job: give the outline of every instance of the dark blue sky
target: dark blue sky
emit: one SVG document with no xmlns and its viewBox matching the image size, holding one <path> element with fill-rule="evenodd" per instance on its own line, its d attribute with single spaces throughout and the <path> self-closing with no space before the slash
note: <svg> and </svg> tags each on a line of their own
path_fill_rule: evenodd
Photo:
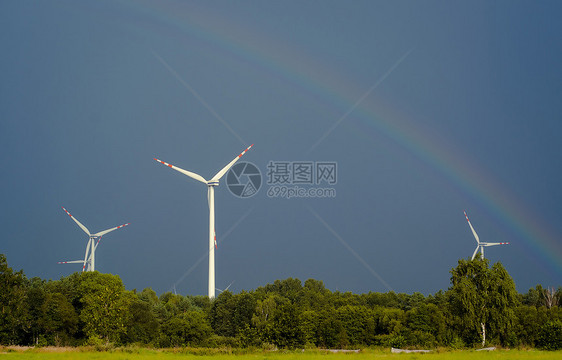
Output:
<svg viewBox="0 0 562 360">
<path fill-rule="evenodd" d="M 57 261 L 81 259 L 88 239 L 61 209 L 63 205 L 94 233 L 129 221 L 131 225 L 105 236 L 96 252 L 96 270 L 120 275 L 128 289 L 150 287 L 159 293 L 172 289 L 185 294 L 207 294 L 207 248 L 208 218 L 205 186 L 154 161 L 153 156 L 209 178 L 250 144 L 256 144 L 242 159 L 261 169 L 263 184 L 256 196 L 240 199 L 231 193 L 223 180 L 215 192 L 218 247 L 216 255 L 217 286 L 237 292 L 289 277 L 322 279 L 330 289 L 355 292 L 388 291 L 433 293 L 449 286 L 449 271 L 459 259 L 471 256 L 476 244 L 462 212 L 466 210 L 482 241 L 512 243 L 486 249 L 486 258 L 504 263 L 522 293 L 539 283 L 548 286 L 562 285 L 562 165 L 562 66 L 562 25 L 558 19 L 562 6 L 558 1 L 282 1 L 138 1 L 58 2 L 4 1 L 0 4 L 0 115 L 1 253 L 5 253 L 11 266 L 33 276 L 54 280 L 80 269 L 80 265 L 56 265 Z M 337 184 L 289 184 L 291 188 L 333 188 L 336 197 L 285 199 L 267 196 L 278 189 L 266 183 L 269 162 L 337 163 Z"/>
</svg>

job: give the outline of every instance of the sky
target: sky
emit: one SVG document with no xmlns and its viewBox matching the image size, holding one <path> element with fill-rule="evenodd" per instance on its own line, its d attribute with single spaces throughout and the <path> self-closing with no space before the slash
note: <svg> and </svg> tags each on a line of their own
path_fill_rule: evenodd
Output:
<svg viewBox="0 0 562 360">
<path fill-rule="evenodd" d="M 80 264 L 56 264 L 60 261 L 83 259 L 88 237 L 61 209 L 62 205 L 93 233 L 126 223 L 130 225 L 103 236 L 96 253 L 96 271 L 120 275 L 127 289 L 153 288 L 159 294 L 168 291 L 193 295 L 207 295 L 209 215 L 205 185 L 156 162 L 154 157 L 209 179 L 251 144 L 255 144 L 239 161 L 238 173 L 225 174 L 215 192 L 216 222 L 216 288 L 239 292 L 287 278 L 322 280 L 331 291 L 433 293 L 450 286 L 450 270 L 473 253 L 476 243 L 462 211 L 466 211 L 481 241 L 511 244 L 486 248 L 485 255 L 491 263 L 502 262 L 521 293 L 536 285 L 562 286 L 562 140 L 562 24 L 558 19 L 562 6 L 558 1 L 159 1 L 60 1 L 4 1 L 0 3 L 0 200 L 0 253 L 5 254 L 11 267 L 33 277 L 56 280 L 82 269 Z M 229 190 L 238 185 L 259 184 L 259 189 L 242 197 Z"/>
</svg>

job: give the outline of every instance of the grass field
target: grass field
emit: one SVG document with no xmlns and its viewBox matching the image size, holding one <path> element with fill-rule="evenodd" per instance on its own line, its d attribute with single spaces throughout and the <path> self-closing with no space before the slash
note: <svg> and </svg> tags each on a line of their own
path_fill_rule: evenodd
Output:
<svg viewBox="0 0 562 360">
<path fill-rule="evenodd" d="M 0 348 L 0 359 L 44 359 L 48 360 L 83 359 L 123 360 L 128 359 L 151 360 L 168 360 L 212 358 L 212 360 L 353 360 L 386 359 L 459 360 L 470 359 L 541 360 L 562 360 L 562 351 L 551 352 L 532 350 L 527 351 L 521 350 L 498 350 L 489 352 L 465 351 L 444 351 L 429 353 L 412 353 L 392 354 L 389 349 L 377 350 L 364 350 L 359 353 L 331 353 L 324 351 L 310 350 L 304 351 L 292 351 L 256 352 L 235 354 L 215 351 L 211 350 L 207 351 L 178 349 L 177 350 L 121 349 L 106 351 L 98 351 L 81 348 L 71 348 L 59 349 L 55 348 L 23 349 Z"/>
</svg>

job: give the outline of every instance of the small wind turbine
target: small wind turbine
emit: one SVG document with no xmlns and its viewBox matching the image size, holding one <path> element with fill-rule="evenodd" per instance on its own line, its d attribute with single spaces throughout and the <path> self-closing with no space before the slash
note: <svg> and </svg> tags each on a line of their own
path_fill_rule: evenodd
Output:
<svg viewBox="0 0 562 360">
<path fill-rule="evenodd" d="M 228 290 L 234 282 L 233 280 L 224 290 L 222 290 L 218 288 L 215 289 L 221 293 L 225 291 L 229 291 Z"/>
<path fill-rule="evenodd" d="M 101 237 L 106 234 L 113 231 L 126 226 L 130 223 L 125 224 L 112 228 L 93 234 L 91 234 L 87 228 L 74 217 L 63 207 L 62 208 L 83 231 L 89 236 L 89 240 L 86 249 L 84 260 L 66 261 L 62 262 L 58 262 L 58 264 L 79 263 L 83 263 L 83 271 L 95 271 L 95 251 L 101 240 Z M 86 270 L 86 264 L 88 264 L 88 268 Z M 97 242 L 95 241 L 97 238 Z"/>
<path fill-rule="evenodd" d="M 477 246 L 472 256 L 471 260 L 473 260 L 475 257 L 479 249 L 480 249 L 481 257 L 482 261 L 484 258 L 484 247 L 490 246 L 503 245 L 509 244 L 509 242 L 494 243 L 482 242 L 480 241 L 478 236 L 470 222 L 465 210 L 465 212 L 464 213 L 467 221 L 477 242 Z"/>
<path fill-rule="evenodd" d="M 171 168 L 207 185 L 208 189 L 209 222 L 209 269 L 208 290 L 209 298 L 212 299 L 215 297 L 215 261 L 214 250 L 216 246 L 215 220 L 214 197 L 214 187 L 219 185 L 219 181 L 226 173 L 238 160 L 241 157 L 254 145 L 252 144 L 241 153 L 209 180 L 205 180 L 202 176 L 197 174 L 180 168 L 155 158 L 153 159 Z"/>
</svg>

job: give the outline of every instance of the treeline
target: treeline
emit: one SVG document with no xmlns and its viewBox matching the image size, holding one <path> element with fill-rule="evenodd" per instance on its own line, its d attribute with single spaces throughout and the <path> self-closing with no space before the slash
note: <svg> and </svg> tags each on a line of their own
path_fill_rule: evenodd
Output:
<svg viewBox="0 0 562 360">
<path fill-rule="evenodd" d="M 440 346 L 459 348 L 485 345 L 524 346 L 558 349 L 562 348 L 562 309 L 558 306 L 562 290 L 545 289 L 540 285 L 524 294 L 517 293 L 512 279 L 499 262 L 489 267 L 487 260 L 459 261 L 458 266 L 451 270 L 451 286 L 447 291 L 425 296 L 421 294 L 382 293 L 355 294 L 329 291 L 321 281 L 310 279 L 303 283 L 297 279 L 279 280 L 251 291 L 233 294 L 225 290 L 212 302 L 205 296 L 183 296 L 168 292 L 159 296 L 149 288 L 139 291 L 127 291 L 118 276 L 96 272 L 75 273 L 56 281 L 46 281 L 39 278 L 28 279 L 22 271 L 16 272 L 9 268 L 5 256 L 0 253 L 0 345 L 45 345 L 68 346 L 105 344 L 165 347 L 191 346 L 212 347 L 355 348 L 369 346 L 433 348 Z"/>
</svg>

